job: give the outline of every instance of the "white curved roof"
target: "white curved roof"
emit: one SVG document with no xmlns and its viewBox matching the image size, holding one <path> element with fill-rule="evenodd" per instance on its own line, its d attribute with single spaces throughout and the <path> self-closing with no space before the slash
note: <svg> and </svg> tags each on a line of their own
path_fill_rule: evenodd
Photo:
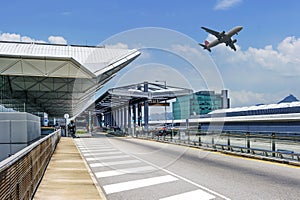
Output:
<svg viewBox="0 0 300 200">
<path fill-rule="evenodd" d="M 284 103 L 274 104 L 262 105 L 246 107 L 238 107 L 234 108 L 224 109 L 215 110 L 209 113 L 210 114 L 226 113 L 235 112 L 247 111 L 256 110 L 274 109 L 282 108 L 293 107 L 298 107 L 300 106 L 300 102 L 291 102 L 289 103 Z"/>
<path fill-rule="evenodd" d="M 125 49 L 111 49 L 103 47 L 97 46 L 83 46 L 61 45 L 41 44 L 31 43 L 9 42 L 0 42 L 0 56 L 11 57 L 37 58 L 41 58 L 51 60 L 55 60 L 60 61 L 68 59 L 72 62 L 73 67 L 82 69 L 84 74 L 86 74 L 89 76 L 97 76 L 101 74 L 105 68 L 116 63 L 117 65 L 121 64 L 134 57 L 138 56 L 141 53 L 134 49 L 133 50 Z M 48 76 L 52 69 L 63 64 L 62 62 L 51 63 L 53 64 L 45 67 L 39 63 L 37 65 L 29 63 L 35 66 L 37 72 L 40 71 L 37 75 L 41 75 Z M 65 68 L 70 66 L 66 64 L 62 67 L 60 67 L 59 73 L 51 74 L 54 76 L 65 74 L 67 78 L 71 75 L 66 73 L 69 69 L 62 70 Z M 24 70 L 19 67 L 20 70 L 14 71 L 10 70 L 8 75 L 15 75 L 14 73 L 19 73 Z M 2 63 L 6 63 L 11 64 L 9 59 L 1 59 Z M 3 74 L 3 69 L 0 73 Z M 44 72 L 44 74 L 40 73 Z"/>
<path fill-rule="evenodd" d="M 84 107 L 97 91 L 119 71 L 141 54 L 137 50 L 121 49 L 112 49 L 104 47 L 92 46 L 57 45 L 15 42 L 0 42 L 0 76 L 5 77 L 5 85 L 9 85 L 9 96 L 1 102 L 6 107 L 12 99 L 18 107 L 26 102 L 26 112 L 46 112 L 50 115 L 55 116 L 63 116 L 65 112 L 72 116 L 81 112 Z"/>
</svg>

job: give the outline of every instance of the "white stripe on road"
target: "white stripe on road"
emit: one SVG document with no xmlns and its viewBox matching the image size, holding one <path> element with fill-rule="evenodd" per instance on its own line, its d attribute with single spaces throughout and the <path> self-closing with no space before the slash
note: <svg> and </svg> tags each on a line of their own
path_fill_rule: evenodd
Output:
<svg viewBox="0 0 300 200">
<path fill-rule="evenodd" d="M 192 200 L 210 200 L 215 198 L 216 197 L 204 191 L 199 189 L 200 190 L 197 190 L 180 194 L 164 198 L 160 199 L 161 200 Z"/>
<path fill-rule="evenodd" d="M 77 147 L 81 150 L 85 150 L 96 149 L 103 149 L 112 148 L 112 146 L 96 146 L 92 147 Z"/>
<path fill-rule="evenodd" d="M 145 172 L 150 171 L 155 169 L 154 167 L 150 166 L 145 166 L 141 167 L 129 168 L 113 170 L 100 172 L 96 172 L 95 175 L 97 178 L 101 178 L 115 176 L 127 174 L 134 173 Z"/>
<path fill-rule="evenodd" d="M 127 158 L 131 156 L 128 155 L 123 155 L 119 156 L 111 156 L 99 157 L 95 158 L 95 157 L 90 158 L 86 158 L 87 161 L 103 160 L 115 159 L 122 158 Z"/>
<path fill-rule="evenodd" d="M 122 161 L 118 161 L 108 162 L 98 163 L 94 163 L 90 164 L 91 169 L 92 168 L 97 167 L 110 166 L 117 165 L 128 164 L 139 163 L 142 161 L 138 160 L 124 160 Z"/>
<path fill-rule="evenodd" d="M 230 200 L 231 199 L 224 196 L 225 195 L 219 194 L 219 193 L 212 190 L 190 180 L 184 177 L 170 171 L 166 169 L 154 164 L 150 162 L 140 158 L 134 155 L 130 154 L 132 157 L 140 160 L 143 162 L 148 164 L 169 174 L 193 185 L 199 188 L 209 192 L 212 194 L 213 194 L 226 200 Z"/>
<path fill-rule="evenodd" d="M 110 194 L 120 192 L 134 189 L 139 188 L 155 185 L 168 182 L 177 181 L 178 179 L 170 175 L 165 175 L 167 176 L 162 176 L 151 178 L 144 179 L 132 181 L 118 183 L 116 184 L 112 184 L 103 186 L 104 190 L 105 190 L 106 194 Z"/>
<path fill-rule="evenodd" d="M 117 152 L 105 152 L 91 153 L 86 153 L 82 154 L 86 157 L 90 157 L 93 156 L 96 157 L 94 156 L 105 155 L 111 155 L 118 154 L 122 154 L 124 153 L 119 151 Z"/>
<path fill-rule="evenodd" d="M 106 149 L 100 149 L 86 150 L 81 150 L 82 153 L 87 153 L 102 152 L 111 151 L 115 151 L 118 149 L 108 148 Z"/>
</svg>

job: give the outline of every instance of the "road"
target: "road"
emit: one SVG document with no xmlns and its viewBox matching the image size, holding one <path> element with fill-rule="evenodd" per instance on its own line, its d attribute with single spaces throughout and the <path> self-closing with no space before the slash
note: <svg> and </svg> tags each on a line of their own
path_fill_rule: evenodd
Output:
<svg viewBox="0 0 300 200">
<path fill-rule="evenodd" d="M 107 137 L 103 134 L 97 134 L 92 138 L 81 138 L 75 139 L 77 145 L 94 174 L 99 184 L 105 193 L 108 200 L 160 199 L 165 200 L 186 199 L 191 200 L 195 199 L 199 200 L 220 199 L 299 199 L 300 195 L 300 168 L 287 165 L 231 156 L 187 147 L 132 138 L 112 137 Z"/>
</svg>

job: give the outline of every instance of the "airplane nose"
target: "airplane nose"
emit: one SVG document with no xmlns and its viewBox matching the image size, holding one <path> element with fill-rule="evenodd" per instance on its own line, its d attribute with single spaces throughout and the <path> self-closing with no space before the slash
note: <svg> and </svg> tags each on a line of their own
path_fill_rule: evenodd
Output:
<svg viewBox="0 0 300 200">
<path fill-rule="evenodd" d="M 242 26 L 238 26 L 238 31 L 242 30 L 244 28 Z"/>
</svg>

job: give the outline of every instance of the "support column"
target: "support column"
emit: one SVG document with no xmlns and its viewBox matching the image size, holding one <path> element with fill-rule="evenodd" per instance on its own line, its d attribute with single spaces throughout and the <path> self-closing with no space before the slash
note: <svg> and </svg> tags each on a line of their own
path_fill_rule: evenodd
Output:
<svg viewBox="0 0 300 200">
<path fill-rule="evenodd" d="M 142 107 L 141 103 L 138 103 L 138 125 L 139 127 L 142 126 Z"/>
<path fill-rule="evenodd" d="M 133 115 L 133 135 L 137 134 L 136 133 L 136 105 L 134 104 L 132 105 Z"/>
<path fill-rule="evenodd" d="M 144 118 L 145 130 L 147 133 L 148 136 L 148 131 L 149 115 L 149 104 L 147 99 L 145 102 L 144 100 Z M 144 82 L 144 92 L 148 92 L 148 82 Z"/>
<path fill-rule="evenodd" d="M 119 117 L 120 113 L 119 115 L 119 109 L 116 109 L 116 126 L 119 127 L 120 127 L 120 121 Z"/>
<path fill-rule="evenodd" d="M 91 133 L 92 131 L 92 115 L 91 111 L 88 111 L 88 132 Z"/>
<path fill-rule="evenodd" d="M 103 114 L 99 113 L 101 114 L 96 114 L 97 121 L 100 127 L 104 127 L 102 126 L 103 118 Z"/>
<path fill-rule="evenodd" d="M 128 121 L 128 134 L 131 134 L 132 135 L 131 123 L 132 119 L 131 108 L 131 106 L 129 102 L 128 111 L 128 119 L 127 117 Z"/>
<path fill-rule="evenodd" d="M 105 116 L 105 126 L 110 125 L 110 117 L 109 113 L 106 113 Z"/>
<path fill-rule="evenodd" d="M 121 130 L 124 130 L 124 110 L 122 106 L 120 109 L 120 126 Z"/>
<path fill-rule="evenodd" d="M 123 110 L 123 115 L 124 123 L 123 128 L 125 133 L 126 132 L 127 134 L 128 130 L 127 127 L 128 127 L 127 123 L 128 121 L 127 116 L 128 118 L 127 111 L 127 107 L 124 107 Z"/>
<path fill-rule="evenodd" d="M 116 111 L 114 111 L 116 110 L 112 111 L 112 126 L 116 126 Z"/>
<path fill-rule="evenodd" d="M 117 108 L 115 111 L 115 126 L 118 127 L 119 123 L 118 112 Z"/>
</svg>

